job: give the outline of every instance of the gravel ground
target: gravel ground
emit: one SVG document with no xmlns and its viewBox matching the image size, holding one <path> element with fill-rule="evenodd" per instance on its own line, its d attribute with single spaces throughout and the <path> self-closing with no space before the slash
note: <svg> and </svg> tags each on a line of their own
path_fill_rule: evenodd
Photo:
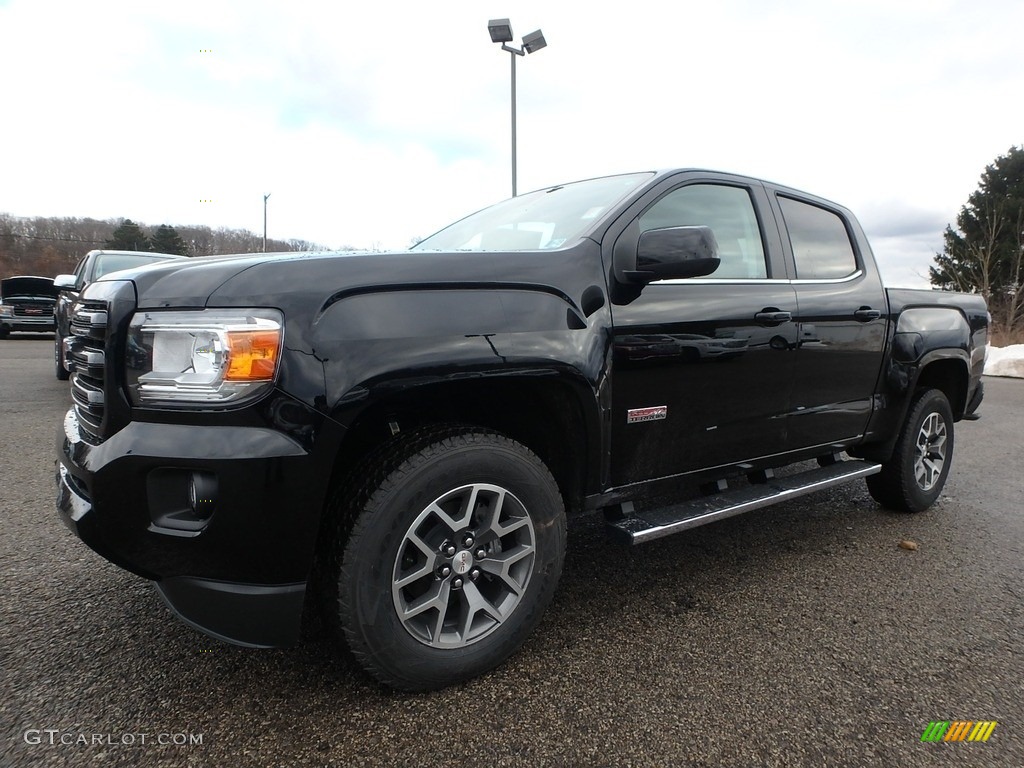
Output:
<svg viewBox="0 0 1024 768">
<path fill-rule="evenodd" d="M 429 695 L 396 694 L 378 687 L 316 640 L 291 650 L 255 651 L 218 644 L 173 619 L 149 584 L 103 561 L 67 532 L 53 511 L 53 437 L 69 400 L 66 385 L 53 378 L 49 338 L 0 341 L 0 569 L 0 766 L 166 766 L 533 765 L 823 766 L 1024 766 L 1024 664 L 1022 595 L 1024 380 L 988 379 L 982 421 L 958 424 L 956 458 L 945 495 L 932 510 L 914 517 L 881 512 L 859 483 L 628 550 L 609 542 L 594 518 L 571 524 L 568 561 L 558 596 L 537 633 L 509 663 L 482 679 Z M 988 743 L 921 743 L 921 734 L 931 720 L 998 720 Z M 918 543 L 916 552 L 898 548 L 903 539 Z"/>
</svg>

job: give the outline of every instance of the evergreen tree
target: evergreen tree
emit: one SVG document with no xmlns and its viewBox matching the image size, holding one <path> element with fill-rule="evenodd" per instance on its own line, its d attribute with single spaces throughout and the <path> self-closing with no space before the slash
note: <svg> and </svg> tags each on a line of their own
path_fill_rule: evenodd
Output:
<svg viewBox="0 0 1024 768">
<path fill-rule="evenodd" d="M 935 265 L 929 269 L 931 283 L 939 288 L 980 293 L 987 299 L 995 324 L 1008 333 L 1024 325 L 1024 147 L 1014 147 L 984 170 L 977 190 L 971 194 L 957 217 L 957 229 L 948 226 L 944 234 L 944 251 L 935 256 Z"/>
<path fill-rule="evenodd" d="M 155 231 L 150 241 L 150 250 L 155 252 L 162 253 L 182 255 L 189 255 L 189 249 L 187 244 L 177 232 L 174 228 L 168 225 L 160 225 Z"/>
<path fill-rule="evenodd" d="M 113 232 L 111 238 L 105 241 L 104 249 L 115 250 L 145 251 L 149 249 L 149 239 L 140 227 L 129 219 L 124 219 L 121 223 Z"/>
</svg>

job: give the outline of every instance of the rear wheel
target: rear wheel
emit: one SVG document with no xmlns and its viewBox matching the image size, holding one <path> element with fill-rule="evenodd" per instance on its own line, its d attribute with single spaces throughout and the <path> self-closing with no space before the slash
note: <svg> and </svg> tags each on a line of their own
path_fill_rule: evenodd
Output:
<svg viewBox="0 0 1024 768">
<path fill-rule="evenodd" d="M 881 473 L 867 478 L 867 484 L 872 497 L 885 507 L 899 511 L 916 512 L 929 508 L 940 495 L 950 468 L 954 442 L 953 417 L 949 403 L 944 393 L 936 389 L 927 389 L 916 395 L 891 457 L 884 465 Z"/>
<path fill-rule="evenodd" d="M 350 499 L 336 499 L 338 506 L 348 505 L 351 529 L 336 558 L 337 622 L 350 650 L 366 670 L 383 683 L 406 690 L 428 690 L 473 677 L 499 665 L 525 641 L 553 596 L 563 564 L 565 540 L 564 507 L 556 483 L 543 463 L 525 447 L 496 433 L 469 430 L 407 438 L 383 458 Z"/>
</svg>

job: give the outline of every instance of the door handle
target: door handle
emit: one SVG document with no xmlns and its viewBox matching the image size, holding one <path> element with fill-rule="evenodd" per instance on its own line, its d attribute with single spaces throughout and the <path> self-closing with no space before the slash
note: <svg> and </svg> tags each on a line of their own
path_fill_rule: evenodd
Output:
<svg viewBox="0 0 1024 768">
<path fill-rule="evenodd" d="M 791 312 L 778 310 L 777 308 L 769 307 L 755 314 L 755 320 L 764 325 L 769 326 L 779 325 L 792 320 L 792 316 Z"/>
<path fill-rule="evenodd" d="M 860 322 L 867 322 L 880 318 L 882 313 L 878 310 L 875 310 L 865 306 L 860 308 L 854 312 L 854 318 Z"/>
</svg>

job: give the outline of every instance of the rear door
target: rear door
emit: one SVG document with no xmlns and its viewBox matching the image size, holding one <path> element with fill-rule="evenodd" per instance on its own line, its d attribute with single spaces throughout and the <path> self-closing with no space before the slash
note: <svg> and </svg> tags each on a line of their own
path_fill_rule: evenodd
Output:
<svg viewBox="0 0 1024 768">
<path fill-rule="evenodd" d="M 798 306 L 799 348 L 797 352 L 791 415 L 787 418 L 788 448 L 794 450 L 820 445 L 851 442 L 864 433 L 871 413 L 885 344 L 887 306 L 883 287 L 872 256 L 854 218 L 846 210 L 821 200 L 780 189 L 768 189 L 782 230 L 784 247 L 795 274 L 794 285 Z"/>
<path fill-rule="evenodd" d="M 618 486 L 746 460 L 780 452 L 786 440 L 784 415 L 788 412 L 797 343 L 796 296 L 786 274 L 778 235 L 762 184 L 737 177 L 690 172 L 658 189 L 653 199 L 620 233 L 616 244 L 649 229 L 690 225 L 710 226 L 717 238 L 722 266 L 705 278 L 659 281 L 645 286 L 637 299 L 613 306 L 612 374 L 611 485 Z"/>
</svg>

